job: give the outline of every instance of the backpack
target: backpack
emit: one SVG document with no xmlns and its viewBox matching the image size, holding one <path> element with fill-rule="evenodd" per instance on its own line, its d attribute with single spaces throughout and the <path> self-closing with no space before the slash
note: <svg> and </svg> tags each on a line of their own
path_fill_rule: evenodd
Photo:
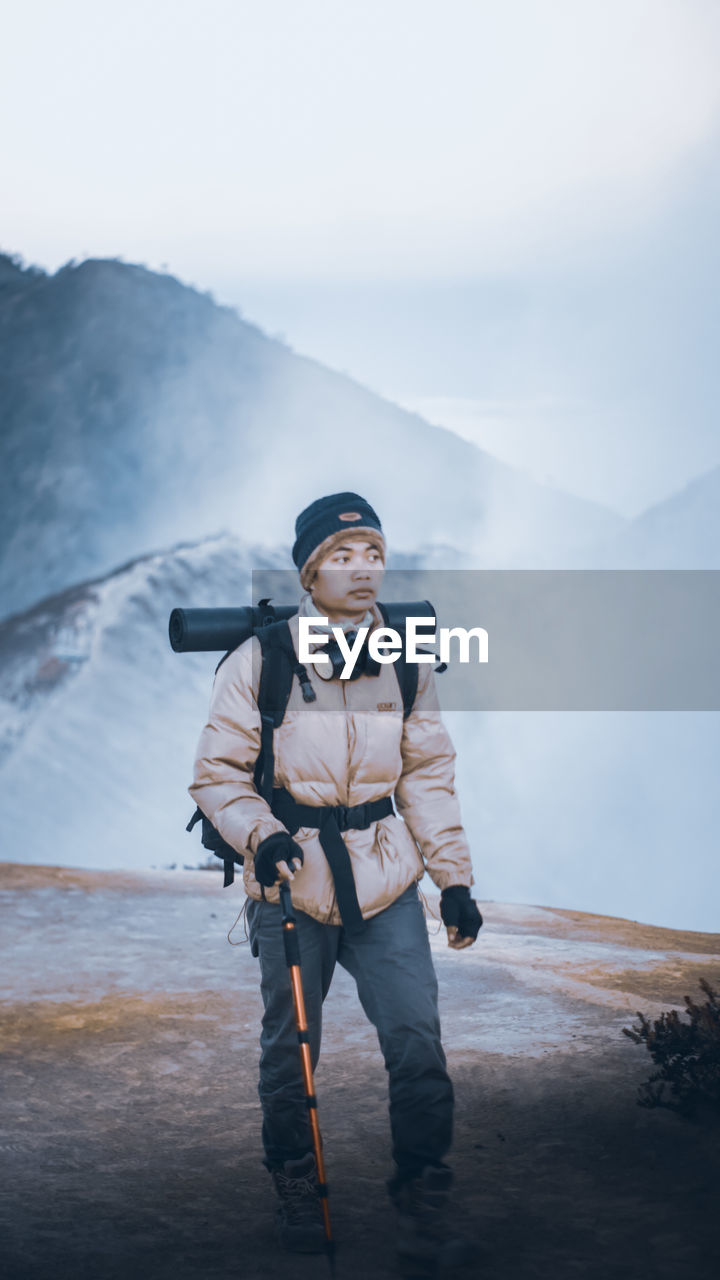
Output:
<svg viewBox="0 0 720 1280">
<path fill-rule="evenodd" d="M 275 620 L 273 607 L 266 600 L 261 602 L 271 612 L 253 632 L 260 642 L 262 662 L 258 699 L 261 721 L 261 747 L 255 764 L 253 780 L 257 791 L 270 803 L 272 795 L 274 772 L 273 735 L 284 719 L 295 676 L 300 680 L 304 701 L 312 701 L 315 697 L 307 670 L 298 660 L 287 619 Z M 229 845 L 198 806 L 186 828 L 189 833 L 201 822 L 201 844 L 223 861 L 224 867 L 224 888 L 234 883 L 234 865 L 243 866 L 245 856 Z M 418 665 L 406 662 L 404 641 L 394 666 L 403 702 L 403 720 L 407 719 L 413 708 L 418 686 Z M 230 648 L 217 665 L 216 672 L 234 650 Z M 403 627 L 396 627 L 403 635 Z"/>
</svg>

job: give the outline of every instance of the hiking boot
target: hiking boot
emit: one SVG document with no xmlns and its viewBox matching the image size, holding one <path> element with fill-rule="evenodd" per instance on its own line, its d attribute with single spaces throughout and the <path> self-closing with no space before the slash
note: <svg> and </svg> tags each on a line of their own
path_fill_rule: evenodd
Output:
<svg viewBox="0 0 720 1280">
<path fill-rule="evenodd" d="M 452 1170 L 444 1166 L 426 1166 L 418 1177 L 402 1181 L 394 1179 L 387 1185 L 398 1213 L 396 1244 L 397 1259 L 402 1271 L 413 1276 L 442 1276 L 468 1264 L 474 1252 L 469 1241 L 454 1233 L 448 1221 L 449 1195 L 453 1180 Z"/>
<path fill-rule="evenodd" d="M 272 1178 L 280 1201 L 276 1214 L 276 1229 L 281 1246 L 288 1251 L 300 1253 L 313 1253 L 322 1252 L 325 1246 L 325 1233 L 314 1152 L 310 1152 L 301 1159 L 286 1161 L 282 1167 L 272 1171 Z"/>
</svg>

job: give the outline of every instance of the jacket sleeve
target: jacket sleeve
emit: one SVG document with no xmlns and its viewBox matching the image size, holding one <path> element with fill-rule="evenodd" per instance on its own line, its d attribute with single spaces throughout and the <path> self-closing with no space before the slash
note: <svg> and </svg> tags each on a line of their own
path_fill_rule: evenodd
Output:
<svg viewBox="0 0 720 1280">
<path fill-rule="evenodd" d="M 397 809 L 419 847 L 431 878 L 440 890 L 453 885 L 473 885 L 470 851 L 462 823 L 458 798 L 454 786 L 454 766 L 456 754 L 440 713 L 433 668 L 424 664 L 419 669 L 418 690 L 412 712 L 404 723 L 401 746 L 402 772 L 395 791 Z"/>
<path fill-rule="evenodd" d="M 223 663 L 215 677 L 208 721 L 201 733 L 195 760 L 193 781 L 189 788 L 191 796 L 227 842 L 238 852 L 254 854 L 260 841 L 273 833 L 286 830 L 254 787 L 253 775 L 261 740 L 261 721 L 253 677 L 254 659 L 260 650 L 255 639 L 246 642 Z"/>
</svg>

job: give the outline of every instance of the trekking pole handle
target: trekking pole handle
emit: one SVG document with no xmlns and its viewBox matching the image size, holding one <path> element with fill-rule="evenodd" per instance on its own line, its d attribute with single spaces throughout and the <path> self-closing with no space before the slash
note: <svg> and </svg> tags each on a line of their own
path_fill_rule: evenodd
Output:
<svg viewBox="0 0 720 1280">
<path fill-rule="evenodd" d="M 294 913 L 289 885 L 287 881 L 281 881 L 279 886 L 283 940 L 287 967 L 290 971 L 297 966 L 298 971 L 301 963 L 299 945 L 296 928 L 296 918 Z"/>
<path fill-rule="evenodd" d="M 280 903 L 282 914 L 282 922 L 284 926 L 287 923 L 295 923 L 295 916 L 293 908 L 291 893 L 289 883 L 285 880 L 281 880 L 279 886 Z"/>
</svg>

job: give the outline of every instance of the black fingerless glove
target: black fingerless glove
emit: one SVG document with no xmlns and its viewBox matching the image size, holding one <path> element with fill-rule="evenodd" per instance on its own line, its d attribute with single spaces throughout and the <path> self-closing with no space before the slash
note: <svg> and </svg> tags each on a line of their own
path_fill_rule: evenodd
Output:
<svg viewBox="0 0 720 1280">
<path fill-rule="evenodd" d="M 257 881 L 265 887 L 271 887 L 278 881 L 277 866 L 278 862 L 285 861 L 289 866 L 293 859 L 298 859 L 302 865 L 304 858 L 303 851 L 298 843 L 293 840 L 289 833 L 283 831 L 272 834 L 259 843 L 254 859 L 254 874 Z"/>
<path fill-rule="evenodd" d="M 441 894 L 440 909 L 442 920 L 446 927 L 457 927 L 459 936 L 476 939 L 483 922 L 482 916 L 475 902 L 470 896 L 470 888 L 462 885 L 454 885 L 443 890 Z"/>
</svg>

